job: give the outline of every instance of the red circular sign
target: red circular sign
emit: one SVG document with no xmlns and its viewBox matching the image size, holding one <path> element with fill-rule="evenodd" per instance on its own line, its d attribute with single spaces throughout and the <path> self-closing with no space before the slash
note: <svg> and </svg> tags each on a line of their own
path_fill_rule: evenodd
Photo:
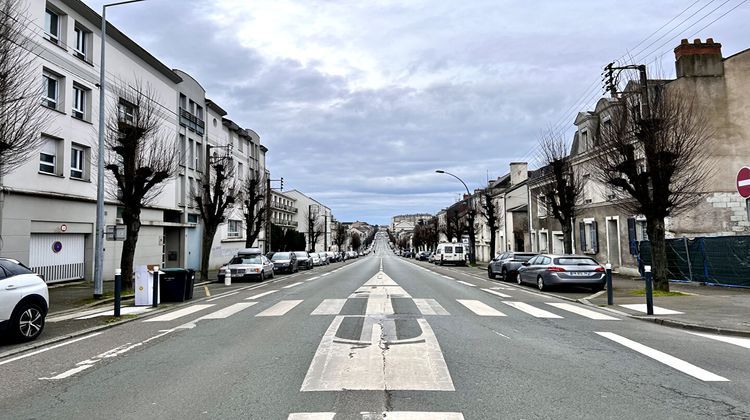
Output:
<svg viewBox="0 0 750 420">
<path fill-rule="evenodd" d="M 737 175 L 737 181 L 736 185 L 738 193 L 744 198 L 750 198 L 750 167 L 745 166 L 740 169 Z"/>
</svg>

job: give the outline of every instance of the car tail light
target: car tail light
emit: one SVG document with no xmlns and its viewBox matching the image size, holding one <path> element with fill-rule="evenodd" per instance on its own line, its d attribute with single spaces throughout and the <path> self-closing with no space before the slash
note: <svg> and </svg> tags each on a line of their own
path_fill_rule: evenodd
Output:
<svg viewBox="0 0 750 420">
<path fill-rule="evenodd" d="M 566 271 L 564 268 L 555 266 L 551 266 L 547 268 L 547 271 L 552 272 L 564 272 Z"/>
<path fill-rule="evenodd" d="M 603 267 L 599 266 L 593 271 L 599 272 L 603 272 L 606 270 Z"/>
</svg>

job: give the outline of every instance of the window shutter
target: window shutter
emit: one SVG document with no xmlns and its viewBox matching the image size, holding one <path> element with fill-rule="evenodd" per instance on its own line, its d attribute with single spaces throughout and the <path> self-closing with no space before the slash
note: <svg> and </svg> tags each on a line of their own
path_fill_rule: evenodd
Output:
<svg viewBox="0 0 750 420">
<path fill-rule="evenodd" d="M 636 255 L 638 254 L 636 234 L 636 222 L 635 218 L 628 218 L 627 221 L 628 236 L 629 250 L 631 255 Z"/>
<path fill-rule="evenodd" d="M 586 251 L 586 240 L 585 223 L 583 222 L 579 222 L 579 241 L 581 253 Z"/>
<path fill-rule="evenodd" d="M 591 225 L 592 232 L 591 239 L 591 246 L 592 250 L 594 253 L 598 253 L 598 225 L 596 221 L 593 221 Z"/>
</svg>

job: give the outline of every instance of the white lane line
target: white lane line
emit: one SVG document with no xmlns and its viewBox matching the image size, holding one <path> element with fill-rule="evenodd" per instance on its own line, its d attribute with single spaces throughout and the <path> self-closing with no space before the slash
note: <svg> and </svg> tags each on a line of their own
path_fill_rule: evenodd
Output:
<svg viewBox="0 0 750 420">
<path fill-rule="evenodd" d="M 284 289 L 287 289 L 295 287 L 301 284 L 303 284 L 303 282 L 297 282 L 286 286 L 281 287 Z"/>
<path fill-rule="evenodd" d="M 599 335 L 631 349 L 635 351 L 673 368 L 703 381 L 728 381 L 730 380 L 705 370 L 692 364 L 660 351 L 649 347 L 611 332 L 595 332 Z"/>
<path fill-rule="evenodd" d="M 42 377 L 37 379 L 44 380 L 58 380 L 67 378 L 94 366 L 93 364 L 84 364 L 74 368 L 52 377 Z"/>
<path fill-rule="evenodd" d="M 485 288 L 481 289 L 486 292 L 500 297 L 507 298 L 511 298 L 512 296 L 498 292 L 497 291 Z"/>
<path fill-rule="evenodd" d="M 434 299 L 419 299 L 415 298 L 413 300 L 417 307 L 423 315 L 451 315 Z"/>
<path fill-rule="evenodd" d="M 676 311 L 656 306 L 653 306 L 654 315 L 664 315 L 683 314 L 683 312 Z M 647 309 L 646 304 L 621 304 L 619 306 L 643 313 L 647 313 Z"/>
<path fill-rule="evenodd" d="M 206 302 L 210 302 L 230 296 L 235 295 L 239 293 L 239 291 L 235 291 L 235 292 L 228 293 L 223 295 L 217 296 L 210 299 L 206 300 Z"/>
<path fill-rule="evenodd" d="M 597 320 L 619 320 L 619 319 L 599 312 L 588 309 L 569 303 L 547 302 L 545 304 L 567 311 L 592 319 Z"/>
<path fill-rule="evenodd" d="M 263 317 L 282 316 L 288 312 L 303 301 L 301 300 L 282 300 L 271 307 L 257 314 L 256 317 Z"/>
<path fill-rule="evenodd" d="M 321 277 L 319 276 L 315 276 L 306 280 L 304 281 L 312 281 L 317 279 Z"/>
<path fill-rule="evenodd" d="M 205 309 L 214 306 L 214 304 L 197 304 L 188 307 L 171 312 L 163 315 L 148 319 L 147 319 L 142 322 L 161 322 L 170 321 Z"/>
<path fill-rule="evenodd" d="M 456 412 L 414 412 L 404 411 L 400 412 L 373 413 L 363 413 L 363 420 L 372 418 L 373 419 L 387 418 L 389 420 L 464 420 L 462 413 Z M 366 417 L 365 414 L 372 414 L 381 417 Z"/>
<path fill-rule="evenodd" d="M 310 315 L 338 315 L 341 310 L 346 303 L 347 299 L 324 299 L 321 303 Z"/>
<path fill-rule="evenodd" d="M 475 287 L 477 286 L 473 284 L 465 281 L 458 280 L 457 283 L 460 283 L 471 287 Z"/>
<path fill-rule="evenodd" d="M 279 290 L 273 290 L 269 291 L 254 295 L 246 298 L 245 300 L 251 300 L 256 299 L 269 295 L 278 291 Z"/>
<path fill-rule="evenodd" d="M 290 413 L 287 420 L 334 420 L 336 413 L 334 412 L 320 412 L 316 413 Z"/>
<path fill-rule="evenodd" d="M 731 344 L 749 349 L 750 349 L 750 339 L 746 338 L 735 337 L 725 336 L 695 332 L 685 331 L 690 334 L 707 338 Z"/>
<path fill-rule="evenodd" d="M 243 302 L 239 303 L 236 303 L 201 317 L 197 320 L 212 319 L 224 319 L 258 303 L 259 302 Z"/>
<path fill-rule="evenodd" d="M 101 332 L 97 332 L 86 336 L 77 338 L 57 344 L 38 350 L 28 353 L 17 356 L 6 360 L 0 361 L 0 365 L 3 365 L 9 363 L 29 357 L 51 350 L 61 347 L 83 340 L 97 336 L 101 334 Z"/>
<path fill-rule="evenodd" d="M 319 276 L 321 277 L 327 276 L 332 273 L 328 272 L 327 272 L 322 274 Z"/>
<path fill-rule="evenodd" d="M 521 302 L 503 301 L 503 303 L 535 317 L 540 318 L 558 319 L 563 317 L 542 309 L 540 309 L 526 303 Z"/>
<path fill-rule="evenodd" d="M 475 300 L 466 300 L 458 299 L 457 302 L 458 302 L 477 315 L 482 316 L 506 316 L 505 314 L 487 305 L 482 302 Z"/>
<path fill-rule="evenodd" d="M 440 275 L 444 278 L 451 280 L 455 280 L 454 278 L 446 275 Z"/>
</svg>

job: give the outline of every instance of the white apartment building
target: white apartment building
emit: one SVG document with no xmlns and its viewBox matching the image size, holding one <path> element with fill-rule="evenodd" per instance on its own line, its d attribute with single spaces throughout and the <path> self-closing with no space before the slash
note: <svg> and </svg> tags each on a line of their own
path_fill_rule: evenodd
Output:
<svg viewBox="0 0 750 420">
<path fill-rule="evenodd" d="M 297 230 L 299 224 L 297 217 L 298 209 L 296 205 L 296 199 L 285 194 L 283 192 L 272 190 L 271 193 L 271 223 L 285 229 L 291 228 Z"/>
<path fill-rule="evenodd" d="M 295 200 L 297 211 L 295 220 L 298 224 L 297 230 L 305 235 L 306 242 L 310 248 L 309 237 L 310 227 L 308 221 L 309 214 L 315 222 L 314 228 L 322 229 L 323 231 L 317 241 L 309 251 L 313 251 L 317 252 L 330 250 L 333 245 L 332 237 L 333 223 L 334 218 L 331 209 L 314 199 L 297 190 L 292 190 L 285 193 L 286 196 Z"/>
</svg>

